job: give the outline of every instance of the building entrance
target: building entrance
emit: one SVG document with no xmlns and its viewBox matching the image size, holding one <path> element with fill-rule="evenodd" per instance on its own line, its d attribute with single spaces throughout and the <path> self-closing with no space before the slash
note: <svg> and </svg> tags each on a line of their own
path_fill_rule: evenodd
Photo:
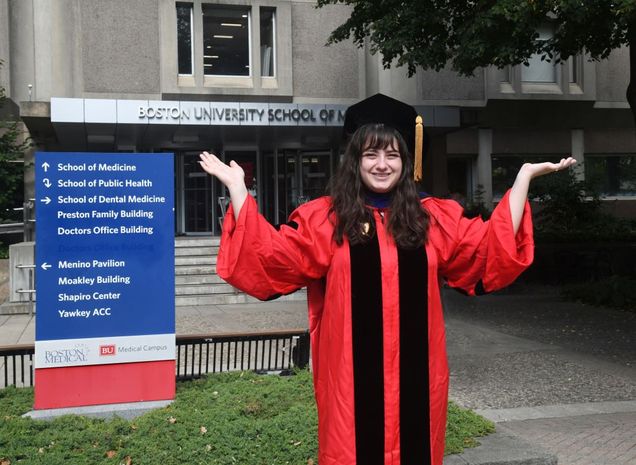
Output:
<svg viewBox="0 0 636 465">
<path fill-rule="evenodd" d="M 284 223 L 292 211 L 300 205 L 325 194 L 328 181 L 332 172 L 332 152 L 328 150 L 310 151 L 294 149 L 270 151 L 243 150 L 241 151 L 229 150 L 221 152 L 224 161 L 234 160 L 245 170 L 245 180 L 249 193 L 257 200 L 260 210 L 271 224 Z M 220 235 L 223 217 L 229 202 L 226 190 L 223 185 L 202 171 L 198 162 L 200 151 L 178 153 L 175 159 L 176 187 L 176 230 L 178 234 L 207 234 Z"/>
<path fill-rule="evenodd" d="M 213 231 L 213 214 L 212 207 L 213 203 L 212 190 L 213 179 L 202 170 L 198 162 L 200 152 L 185 152 L 178 154 L 175 158 L 176 213 L 176 233 L 198 234 L 209 233 Z"/>
<path fill-rule="evenodd" d="M 275 224 L 284 223 L 293 210 L 300 205 L 325 194 L 328 181 L 332 172 L 332 156 L 331 151 L 315 151 L 291 150 L 287 149 L 264 154 L 264 185 L 263 196 L 265 204 L 262 210 L 269 221 Z"/>
</svg>

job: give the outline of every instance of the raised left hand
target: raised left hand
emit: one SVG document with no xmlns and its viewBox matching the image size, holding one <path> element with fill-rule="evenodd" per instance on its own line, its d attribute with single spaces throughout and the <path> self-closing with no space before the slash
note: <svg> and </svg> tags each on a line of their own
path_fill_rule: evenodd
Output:
<svg viewBox="0 0 636 465">
<path fill-rule="evenodd" d="M 546 162 L 538 163 L 525 163 L 521 168 L 519 172 L 520 175 L 527 175 L 531 179 L 547 174 L 556 172 L 568 169 L 576 163 L 575 159 L 571 157 L 563 158 L 557 163 Z"/>
</svg>

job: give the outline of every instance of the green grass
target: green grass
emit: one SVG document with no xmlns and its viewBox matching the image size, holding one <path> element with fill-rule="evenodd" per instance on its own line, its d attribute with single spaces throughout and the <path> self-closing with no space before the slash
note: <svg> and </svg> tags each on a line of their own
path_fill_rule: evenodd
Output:
<svg viewBox="0 0 636 465">
<path fill-rule="evenodd" d="M 154 411 L 130 421 L 117 418 L 107 421 L 75 416 L 64 416 L 51 421 L 37 421 L 19 416 L 32 408 L 33 390 L 25 388 L 0 390 L 0 463 L 21 464 L 58 464 L 89 465 L 100 464 L 167 465 L 171 464 L 268 465 L 279 464 L 306 465 L 310 459 L 317 464 L 317 419 L 310 372 L 301 371 L 295 376 L 286 377 L 257 375 L 249 372 L 218 374 L 197 381 L 178 383 L 176 401 L 168 407 Z M 449 421 L 446 453 L 455 453 L 477 444 L 474 437 L 495 431 L 492 423 L 452 404 L 449 408 Z"/>
<path fill-rule="evenodd" d="M 567 299 L 586 303 L 597 306 L 604 306 L 627 311 L 636 312 L 636 280 L 627 277 L 617 276 L 614 276 L 594 282 L 572 285 L 563 286 L 562 292 L 563 296 Z"/>
<path fill-rule="evenodd" d="M 469 410 L 461 408 L 452 402 L 449 402 L 448 409 L 447 430 L 446 435 L 445 454 L 449 454 L 460 453 L 465 448 L 476 447 L 479 443 L 476 438 L 496 432 L 494 423 L 480 416 Z"/>
</svg>

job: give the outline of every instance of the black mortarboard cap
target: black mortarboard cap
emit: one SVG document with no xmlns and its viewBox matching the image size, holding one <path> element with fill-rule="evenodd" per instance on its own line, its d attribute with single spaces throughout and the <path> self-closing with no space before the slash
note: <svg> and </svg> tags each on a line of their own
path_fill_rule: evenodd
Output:
<svg viewBox="0 0 636 465">
<path fill-rule="evenodd" d="M 383 124 L 391 127 L 397 130 L 403 137 L 411 153 L 416 160 L 416 166 L 418 157 L 416 139 L 416 119 L 418 115 L 414 107 L 391 97 L 378 93 L 359 102 L 349 107 L 346 111 L 344 125 L 344 132 L 348 138 L 360 127 L 367 124 Z M 421 167 L 421 150 L 423 134 L 420 131 L 419 154 L 419 163 Z M 416 178 L 418 177 L 416 168 Z"/>
</svg>

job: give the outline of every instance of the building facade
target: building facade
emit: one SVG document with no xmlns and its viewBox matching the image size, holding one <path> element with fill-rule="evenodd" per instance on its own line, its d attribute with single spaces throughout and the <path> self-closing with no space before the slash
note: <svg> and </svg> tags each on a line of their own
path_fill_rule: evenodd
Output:
<svg viewBox="0 0 636 465">
<path fill-rule="evenodd" d="M 178 234 L 218 234 L 226 198 L 221 185 L 201 172 L 196 159 L 201 150 L 212 150 L 226 160 L 234 159 L 245 168 L 247 184 L 267 218 L 274 223 L 283 222 L 296 205 L 323 194 L 342 149 L 342 120 L 347 106 L 379 92 L 411 104 L 421 113 L 432 140 L 425 157 L 424 189 L 438 196 L 452 195 L 469 199 L 479 189 L 487 202 L 497 199 L 513 181 L 522 161 L 557 159 L 572 153 L 579 161 L 577 176 L 598 179 L 610 212 L 636 217 L 636 140 L 633 120 L 624 95 L 629 79 L 628 50 L 620 49 L 602 62 L 590 62 L 582 55 L 557 66 L 532 58 L 529 66 L 481 69 L 468 79 L 447 70 L 436 72 L 420 70 L 410 79 L 403 68 L 384 70 L 380 58 L 349 43 L 325 46 L 329 33 L 347 18 L 350 7 L 337 5 L 316 9 L 314 1 L 296 0 L 135 0 L 0 0 L 0 79 L 16 113 L 21 118 L 34 143 L 34 151 L 105 152 L 175 152 L 176 219 L 175 230 Z M 27 175 L 27 195 L 32 197 L 33 179 Z"/>
</svg>

